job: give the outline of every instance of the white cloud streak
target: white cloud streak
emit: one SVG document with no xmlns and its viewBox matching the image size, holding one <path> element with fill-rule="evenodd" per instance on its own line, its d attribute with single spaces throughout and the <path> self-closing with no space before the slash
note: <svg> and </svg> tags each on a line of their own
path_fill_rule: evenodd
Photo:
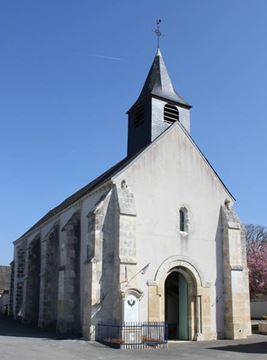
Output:
<svg viewBox="0 0 267 360">
<path fill-rule="evenodd" d="M 93 54 L 88 54 L 89 57 L 93 57 L 105 59 L 107 60 L 120 61 L 123 59 L 121 58 L 115 57 L 103 55 Z"/>
</svg>

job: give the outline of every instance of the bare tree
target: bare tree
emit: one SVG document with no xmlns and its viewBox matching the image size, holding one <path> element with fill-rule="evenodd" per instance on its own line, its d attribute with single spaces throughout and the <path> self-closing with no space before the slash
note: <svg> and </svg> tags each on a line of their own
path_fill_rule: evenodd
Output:
<svg viewBox="0 0 267 360">
<path fill-rule="evenodd" d="M 258 225 L 249 224 L 245 226 L 246 230 L 246 238 L 247 242 L 253 241 L 266 242 L 267 242 L 267 228 L 263 226 L 259 225 Z"/>
</svg>

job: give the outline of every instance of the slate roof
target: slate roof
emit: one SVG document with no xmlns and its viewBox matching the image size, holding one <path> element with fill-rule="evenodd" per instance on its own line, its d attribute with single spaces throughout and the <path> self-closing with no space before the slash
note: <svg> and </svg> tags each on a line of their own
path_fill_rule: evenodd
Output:
<svg viewBox="0 0 267 360">
<path fill-rule="evenodd" d="M 192 107 L 179 95 L 177 93 L 173 86 L 172 82 L 169 75 L 165 64 L 163 58 L 161 51 L 158 49 L 151 67 L 143 87 L 141 92 L 136 102 L 136 103 L 140 101 L 145 97 L 149 95 L 154 95 L 165 99 L 170 100 L 190 108 Z"/>
<path fill-rule="evenodd" d="M 9 266 L 0 266 L 0 290 L 9 290 L 10 285 L 11 273 L 11 267 Z"/>
<path fill-rule="evenodd" d="M 133 155 L 135 156 L 125 158 L 116 164 L 98 177 L 88 184 L 67 198 L 61 203 L 57 206 L 51 210 L 45 215 L 17 240 L 22 238 L 33 230 L 39 227 L 40 225 L 48 220 L 58 213 L 72 204 L 102 184 L 106 181 L 110 180 L 113 175 L 120 170 L 134 159 L 138 154 Z"/>
</svg>

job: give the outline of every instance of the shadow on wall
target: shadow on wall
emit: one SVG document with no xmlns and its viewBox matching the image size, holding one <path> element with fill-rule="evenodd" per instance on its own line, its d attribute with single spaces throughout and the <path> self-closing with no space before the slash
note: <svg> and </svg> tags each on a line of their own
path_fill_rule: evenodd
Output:
<svg viewBox="0 0 267 360">
<path fill-rule="evenodd" d="M 119 238 L 119 217 L 119 212 L 117 194 L 113 191 L 107 208 L 102 230 L 103 232 L 103 243 L 102 264 L 101 287 L 100 294 L 101 292 L 102 306 L 98 315 L 100 320 L 115 322 L 120 322 L 120 316 L 115 312 L 119 307 L 118 303 L 120 298 L 118 297 L 119 291 L 118 287 L 119 281 L 119 264 L 118 257 L 116 260 L 116 252 L 118 255 L 119 251 L 118 245 L 115 240 Z"/>
</svg>

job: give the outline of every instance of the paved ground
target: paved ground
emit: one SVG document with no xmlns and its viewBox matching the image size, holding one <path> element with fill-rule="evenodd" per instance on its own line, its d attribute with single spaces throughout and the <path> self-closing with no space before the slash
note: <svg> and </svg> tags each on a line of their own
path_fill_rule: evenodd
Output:
<svg viewBox="0 0 267 360">
<path fill-rule="evenodd" d="M 224 340 L 213 342 L 172 343 L 170 343 L 168 349 L 156 350 L 114 350 L 98 344 L 75 339 L 70 340 L 62 339 L 58 339 L 55 334 L 37 331 L 21 324 L 4 318 L 0 318 L 0 360 L 89 360 L 95 360 L 124 359 L 128 360 L 143 359 L 153 360 L 168 359 L 202 360 L 215 359 L 221 360 L 226 359 L 237 360 L 247 359 L 254 360 L 267 359 L 267 336 L 261 335 L 254 335 L 247 340 L 233 341 Z"/>
</svg>

